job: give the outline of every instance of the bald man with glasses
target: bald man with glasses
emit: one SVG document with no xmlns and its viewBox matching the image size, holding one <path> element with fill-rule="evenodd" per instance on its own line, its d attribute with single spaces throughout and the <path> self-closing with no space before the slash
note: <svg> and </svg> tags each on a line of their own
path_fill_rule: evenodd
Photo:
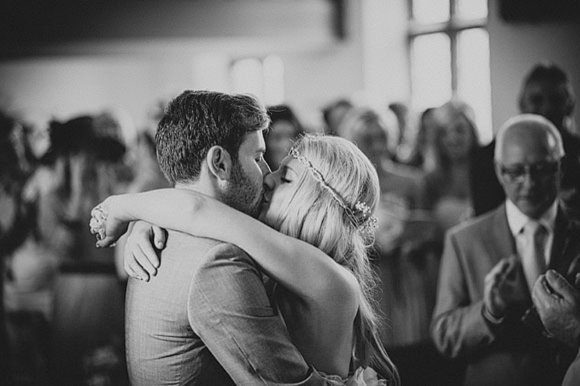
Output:
<svg viewBox="0 0 580 386">
<path fill-rule="evenodd" d="M 568 215 L 578 221 L 580 220 L 580 158 L 580 138 L 577 131 L 573 129 L 573 115 L 575 104 L 575 98 L 569 77 L 558 65 L 548 62 L 535 64 L 523 80 L 519 96 L 519 113 L 537 114 L 547 118 L 559 130 L 567 157 L 562 160 L 562 174 L 560 185 L 559 197 L 562 206 Z M 486 145 L 477 149 L 473 156 L 472 163 L 472 171 L 470 180 L 472 204 L 476 215 L 485 213 L 499 206 L 505 199 L 505 195 L 494 171 L 493 164 L 494 152 L 496 140 Z"/>
<path fill-rule="evenodd" d="M 580 259 L 580 227 L 568 219 L 561 208 L 558 197 L 561 174 L 561 161 L 564 155 L 561 135 L 552 123 L 539 115 L 523 114 L 510 119 L 498 131 L 495 150 L 495 171 L 506 197 L 504 204 L 492 211 L 451 229 L 447 234 L 440 271 L 437 301 L 431 326 L 431 334 L 437 348 L 446 356 L 466 361 L 465 385 L 560 385 L 565 372 L 575 353 L 559 341 L 549 338 L 532 304 L 530 293 L 538 277 L 550 268 L 567 277 L 575 277 L 573 261 Z"/>
</svg>

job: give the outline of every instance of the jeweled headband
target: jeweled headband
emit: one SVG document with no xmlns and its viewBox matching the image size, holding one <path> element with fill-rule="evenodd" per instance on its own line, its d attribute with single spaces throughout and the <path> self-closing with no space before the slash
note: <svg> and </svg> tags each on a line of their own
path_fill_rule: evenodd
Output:
<svg viewBox="0 0 580 386">
<path fill-rule="evenodd" d="M 370 234 L 377 228 L 378 221 L 376 217 L 371 215 L 371 209 L 365 202 L 359 201 L 351 208 L 346 202 L 325 180 L 323 175 L 305 156 L 301 155 L 295 146 L 293 146 L 290 151 L 291 156 L 302 164 L 311 174 L 318 183 L 324 188 L 346 213 L 353 223 L 361 233 Z"/>
</svg>

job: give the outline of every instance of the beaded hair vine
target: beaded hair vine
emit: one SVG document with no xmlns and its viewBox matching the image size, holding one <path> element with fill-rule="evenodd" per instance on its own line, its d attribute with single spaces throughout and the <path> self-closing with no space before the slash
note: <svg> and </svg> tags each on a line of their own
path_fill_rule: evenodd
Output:
<svg viewBox="0 0 580 386">
<path fill-rule="evenodd" d="M 378 219 L 370 213 L 372 212 L 369 206 L 365 202 L 359 201 L 351 208 L 345 201 L 326 181 L 322 173 L 304 156 L 300 154 L 296 147 L 292 147 L 290 151 L 291 156 L 302 164 L 311 174 L 314 178 L 325 190 L 329 192 L 331 196 L 346 213 L 352 222 L 362 234 L 371 234 L 377 227 Z"/>
</svg>

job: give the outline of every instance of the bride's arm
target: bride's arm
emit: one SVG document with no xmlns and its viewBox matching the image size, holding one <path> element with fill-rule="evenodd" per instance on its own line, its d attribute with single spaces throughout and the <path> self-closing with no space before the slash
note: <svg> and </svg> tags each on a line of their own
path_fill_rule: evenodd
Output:
<svg viewBox="0 0 580 386">
<path fill-rule="evenodd" d="M 329 301 L 329 297 L 345 301 L 358 293 L 352 289 L 359 285 L 354 276 L 317 248 L 305 242 L 285 235 L 249 216 L 205 195 L 185 189 L 162 189 L 142 193 L 113 196 L 104 201 L 102 205 L 108 213 L 107 221 L 106 238 L 98 242 L 99 246 L 108 246 L 125 231 L 127 223 L 134 220 L 141 219 L 162 227 L 198 236 L 219 239 L 236 245 L 245 250 L 261 267 L 266 274 L 307 302 L 312 301 Z"/>
</svg>

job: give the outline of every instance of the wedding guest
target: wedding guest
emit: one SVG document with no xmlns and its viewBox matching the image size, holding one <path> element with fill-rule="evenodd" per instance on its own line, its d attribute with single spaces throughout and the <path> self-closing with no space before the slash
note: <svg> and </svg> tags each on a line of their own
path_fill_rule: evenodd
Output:
<svg viewBox="0 0 580 386">
<path fill-rule="evenodd" d="M 352 102 L 347 99 L 342 98 L 334 101 L 330 103 L 322 109 L 322 115 L 324 123 L 323 133 L 330 135 L 335 135 L 338 127 L 342 119 L 349 110 L 354 106 Z"/>
<path fill-rule="evenodd" d="M 436 166 L 436 161 L 433 147 L 435 142 L 434 137 L 437 130 L 437 123 L 434 117 L 436 109 L 434 108 L 426 108 L 420 115 L 416 136 L 412 148 L 411 153 L 406 163 L 411 166 L 419 168 L 426 172 L 432 171 Z"/>
<path fill-rule="evenodd" d="M 542 334 L 540 322 L 531 308 L 531 289 L 540 274 L 549 268 L 566 275 L 577 265 L 572 262 L 580 255 L 579 227 L 567 217 L 557 199 L 559 186 L 561 161 L 565 153 L 560 134 L 552 123 L 539 115 L 523 114 L 508 120 L 498 131 L 495 152 L 495 170 L 506 195 L 506 202 L 491 212 L 453 228 L 447 234 L 441 267 L 436 306 L 431 327 L 432 336 L 437 347 L 443 354 L 453 358 L 463 358 L 467 363 L 465 384 L 522 385 L 560 385 L 566 369 L 573 357 L 568 350 Z"/>
<path fill-rule="evenodd" d="M 5 311 L 4 302 L 4 277 L 10 277 L 11 271 L 5 272 L 4 267 L 11 255 L 22 243 L 26 237 L 31 226 L 32 208 L 23 199 L 23 193 L 24 186 L 33 169 L 34 161 L 31 151 L 25 127 L 15 118 L 0 110 L 0 213 L 3 213 L 0 217 L 0 348 L 0 384 L 8 385 L 14 383 L 13 374 L 18 380 L 33 381 L 34 377 L 40 375 L 33 371 L 26 374 L 25 368 L 26 364 L 30 365 L 29 369 L 33 367 L 31 363 L 31 357 L 22 356 L 18 347 L 20 342 L 15 339 L 14 329 L 10 340 L 8 334 L 8 316 Z M 40 376 L 35 379 L 40 380 Z"/>
<path fill-rule="evenodd" d="M 525 77 L 522 83 L 519 98 L 519 109 L 521 113 L 537 114 L 545 117 L 557 128 L 562 138 L 566 156 L 563 160 L 563 172 L 560 190 L 560 198 L 565 209 L 570 216 L 576 220 L 580 219 L 580 178 L 576 178 L 580 173 L 580 137 L 572 133 L 571 125 L 575 103 L 574 93 L 568 75 L 560 67 L 553 63 L 537 63 Z M 470 182 L 475 216 L 484 213 L 500 205 L 505 200 L 505 195 L 494 172 L 493 159 L 495 140 L 477 150 L 473 162 L 473 171 Z"/>
<path fill-rule="evenodd" d="M 435 158 L 435 166 L 432 171 L 427 172 L 421 182 L 419 204 L 420 208 L 431 211 L 444 231 L 471 217 L 473 212 L 470 198 L 469 181 L 471 170 L 471 158 L 473 153 L 478 145 L 478 137 L 472 108 L 464 102 L 457 100 L 453 100 L 446 103 L 434 111 L 434 119 L 436 123 L 436 129 L 433 138 L 433 147 Z"/>
<path fill-rule="evenodd" d="M 305 131 L 297 116 L 289 105 L 277 105 L 268 107 L 268 111 L 271 121 L 270 128 L 265 135 L 266 147 L 265 160 L 272 167 L 277 168 L 283 158 L 285 158 L 293 144 L 301 133 Z"/>
</svg>

